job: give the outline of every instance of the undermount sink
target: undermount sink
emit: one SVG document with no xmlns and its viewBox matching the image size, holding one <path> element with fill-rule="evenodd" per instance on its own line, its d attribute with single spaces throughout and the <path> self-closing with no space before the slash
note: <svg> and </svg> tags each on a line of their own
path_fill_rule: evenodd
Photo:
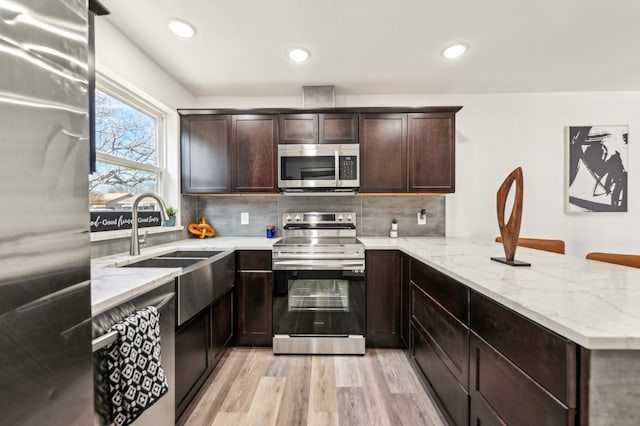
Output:
<svg viewBox="0 0 640 426">
<path fill-rule="evenodd" d="M 207 258 L 212 257 L 222 252 L 220 251 L 208 251 L 186 250 L 178 250 L 176 251 L 157 256 L 155 258 Z"/>
<path fill-rule="evenodd" d="M 184 268 L 186 267 L 202 261 L 203 258 L 185 258 L 187 257 L 177 258 L 168 257 L 166 258 L 152 258 L 143 260 L 122 266 L 125 267 L 140 267 L 163 268 Z"/>
</svg>

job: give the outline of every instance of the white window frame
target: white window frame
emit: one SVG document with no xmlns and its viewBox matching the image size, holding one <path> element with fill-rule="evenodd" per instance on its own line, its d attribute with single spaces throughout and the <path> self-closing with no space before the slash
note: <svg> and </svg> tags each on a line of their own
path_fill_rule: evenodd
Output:
<svg viewBox="0 0 640 426">
<path fill-rule="evenodd" d="M 96 88 L 102 92 L 118 99 L 151 116 L 156 118 L 157 132 L 157 166 L 139 163 L 102 153 L 96 151 L 96 160 L 107 163 L 129 167 L 130 163 L 139 169 L 158 172 L 157 193 L 164 199 L 168 206 L 173 205 L 180 209 L 180 197 L 179 184 L 172 182 L 174 171 L 169 169 L 170 160 L 168 154 L 169 135 L 168 128 L 168 122 L 172 110 L 167 107 L 132 84 L 120 80 L 119 76 L 110 77 L 111 73 L 107 70 L 97 69 L 96 74 Z M 93 242 L 130 237 L 131 230 L 121 230 L 90 233 L 90 240 Z M 145 228 L 145 232 L 152 234 L 170 232 L 183 229 L 178 216 L 175 227 L 157 227 Z"/>
<path fill-rule="evenodd" d="M 165 188 L 166 186 L 164 180 L 167 172 L 166 149 L 167 140 L 166 135 L 166 114 L 161 109 L 126 87 L 101 73 L 96 72 L 96 88 L 102 92 L 117 99 L 131 107 L 140 111 L 148 115 L 156 120 L 156 165 L 152 165 L 121 158 L 108 154 L 100 152 L 96 150 L 96 161 L 152 172 L 157 174 L 158 178 L 156 185 L 158 194 L 166 200 Z"/>
</svg>

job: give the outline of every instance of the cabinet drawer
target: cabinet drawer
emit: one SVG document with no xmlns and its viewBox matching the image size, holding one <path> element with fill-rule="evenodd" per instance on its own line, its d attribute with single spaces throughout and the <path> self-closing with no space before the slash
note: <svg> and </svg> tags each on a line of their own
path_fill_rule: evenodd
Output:
<svg viewBox="0 0 640 426">
<path fill-rule="evenodd" d="M 576 399 L 577 349 L 575 343 L 569 341 L 491 300 L 473 291 L 470 297 L 470 322 L 472 330 L 502 353 L 515 364 L 538 382 L 569 407 L 576 407 Z"/>
<path fill-rule="evenodd" d="M 476 410 L 485 411 L 481 408 L 491 407 L 491 413 L 501 421 L 495 423 L 529 426 L 550 425 L 575 425 L 575 410 L 568 408 L 502 355 L 471 332 L 470 341 L 470 368 L 471 418 L 484 417 L 476 415 Z"/>
<path fill-rule="evenodd" d="M 468 324 L 468 288 L 450 277 L 412 258 L 410 271 L 411 281 L 429 295 L 449 312 L 464 324 Z"/>
<path fill-rule="evenodd" d="M 236 269 L 239 271 L 257 271 L 259 270 L 272 271 L 272 261 L 271 256 L 272 252 L 267 250 L 243 250 L 236 252 Z"/>
<path fill-rule="evenodd" d="M 459 425 L 467 425 L 469 417 L 469 398 L 468 394 L 464 388 L 455 378 L 441 360 L 435 351 L 432 343 L 429 337 L 424 335 L 416 328 L 411 326 L 412 342 L 412 356 L 417 364 L 424 374 L 432 389 L 436 394 L 439 404 L 452 424 Z"/>
<path fill-rule="evenodd" d="M 438 345 L 443 350 L 442 360 L 456 378 L 464 387 L 468 389 L 468 328 L 441 307 L 416 286 L 412 284 L 412 308 L 413 320 L 419 324 Z"/>
</svg>

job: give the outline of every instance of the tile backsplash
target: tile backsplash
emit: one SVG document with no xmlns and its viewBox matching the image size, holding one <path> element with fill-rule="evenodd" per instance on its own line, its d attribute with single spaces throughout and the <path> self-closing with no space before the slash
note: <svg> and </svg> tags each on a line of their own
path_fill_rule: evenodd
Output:
<svg viewBox="0 0 640 426">
<path fill-rule="evenodd" d="M 130 237 L 101 241 L 91 242 L 91 258 L 96 258 L 115 254 L 128 252 L 130 248 Z M 157 245 L 178 241 L 187 238 L 186 231 L 182 230 L 178 231 L 147 235 L 145 244 L 141 246 L 141 252 L 144 253 L 146 247 L 151 247 Z"/>
<path fill-rule="evenodd" d="M 264 236 L 266 225 L 273 224 L 277 226 L 277 236 L 282 235 L 282 215 L 287 212 L 304 211 L 355 211 L 357 216 L 357 232 L 359 236 L 388 236 L 392 218 L 398 217 L 398 236 L 445 236 L 445 196 L 434 195 L 416 196 L 411 195 L 375 196 L 288 196 L 284 195 L 272 196 L 196 196 L 183 195 L 183 205 L 192 205 L 195 198 L 195 210 L 190 208 L 191 217 L 185 217 L 184 208 L 182 219 L 185 226 L 204 215 L 209 223 L 213 225 L 218 236 Z M 416 215 L 422 209 L 426 210 L 426 225 L 418 225 Z M 249 213 L 249 224 L 241 225 L 241 212 Z"/>
<path fill-rule="evenodd" d="M 146 247 L 180 240 L 192 236 L 187 231 L 188 224 L 196 222 L 202 215 L 216 229 L 216 236 L 266 236 L 266 225 L 274 224 L 277 228 L 277 237 L 282 235 L 282 217 L 284 213 L 291 212 L 318 211 L 334 212 L 341 211 L 355 211 L 357 216 L 357 235 L 362 236 L 388 236 L 392 218 L 398 217 L 398 236 L 445 236 L 445 197 L 436 195 L 414 196 L 405 195 L 381 196 L 287 196 L 283 195 L 259 196 L 199 196 L 183 195 L 179 212 L 184 230 L 161 234 L 149 234 Z M 91 255 L 95 258 L 128 251 L 129 247 L 129 237 L 91 243 Z M 418 225 L 416 214 L 422 209 L 426 210 L 426 225 Z M 249 214 L 248 225 L 241 224 L 241 215 L 244 211 Z"/>
</svg>

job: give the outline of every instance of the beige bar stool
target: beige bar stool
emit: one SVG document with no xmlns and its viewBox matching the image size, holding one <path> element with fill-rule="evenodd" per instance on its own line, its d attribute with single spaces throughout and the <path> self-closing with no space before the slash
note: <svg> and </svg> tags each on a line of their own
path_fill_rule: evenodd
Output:
<svg viewBox="0 0 640 426">
<path fill-rule="evenodd" d="M 640 268 L 640 255 L 636 255 L 622 254 L 611 253 L 591 252 L 586 255 L 587 260 L 588 259 L 611 263 L 627 266 L 638 268 Z"/>
<path fill-rule="evenodd" d="M 517 244 L 519 246 L 536 249 L 553 252 L 561 254 L 565 254 L 565 244 L 563 240 L 547 239 L 521 238 L 519 238 Z M 502 242 L 502 237 L 496 237 L 496 242 Z"/>
</svg>

